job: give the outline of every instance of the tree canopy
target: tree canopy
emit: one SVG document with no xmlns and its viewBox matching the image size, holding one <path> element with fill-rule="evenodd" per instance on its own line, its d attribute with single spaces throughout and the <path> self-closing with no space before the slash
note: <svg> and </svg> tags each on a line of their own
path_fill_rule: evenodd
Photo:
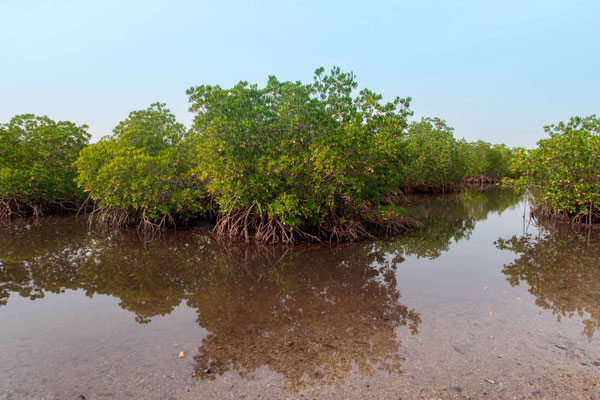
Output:
<svg viewBox="0 0 600 400">
<path fill-rule="evenodd" d="M 538 141 L 538 148 L 520 151 L 513 165 L 516 172 L 521 176 L 517 179 L 506 179 L 504 183 L 529 190 L 538 216 L 554 218 L 591 224 L 600 222 L 600 213 L 598 206 L 600 199 L 600 119 L 593 115 L 585 118 L 573 116 L 568 123 L 561 122 L 544 128 L 549 137 Z"/>
<path fill-rule="evenodd" d="M 113 226 L 125 226 L 136 222 L 149 229 L 159 229 L 174 221 L 174 217 L 185 218 L 196 214 L 204 209 L 205 204 L 202 200 L 204 193 L 202 184 L 191 172 L 192 149 L 189 144 L 187 132 L 184 126 L 176 121 L 175 116 L 161 103 L 154 103 L 148 109 L 131 112 L 129 117 L 117 125 L 112 136 L 107 136 L 84 150 L 75 164 L 78 173 L 76 181 L 96 204 L 96 211 L 100 222 Z"/>
<path fill-rule="evenodd" d="M 382 103 L 382 96 L 365 88 L 353 97 L 357 84 L 353 73 L 343 73 L 336 67 L 327 75 L 321 67 L 316 71 L 313 83 L 281 82 L 271 75 L 264 89 L 243 81 L 228 90 L 217 86 L 198 86 L 188 90 L 192 111 L 196 113 L 193 131 L 197 145 L 195 174 L 207 180 L 207 189 L 218 205 L 221 215 L 216 229 L 227 236 L 247 238 L 254 233 L 259 241 L 293 241 L 296 236 L 342 240 L 358 238 L 367 234 L 372 225 L 388 229 L 396 229 L 401 218 L 399 208 L 380 206 L 381 197 L 398 189 L 401 182 L 406 155 L 403 137 L 408 123 L 410 98 L 396 98 L 393 102 Z"/>
<path fill-rule="evenodd" d="M 75 177 L 75 171 L 72 165 L 81 150 L 87 145 L 89 138 L 86 125 L 79 126 L 69 121 L 56 122 L 45 116 L 36 116 L 32 114 L 15 115 L 8 123 L 0 124 L 0 218 L 6 218 L 16 215 L 40 214 L 51 208 L 76 207 L 76 203 L 81 200 L 82 194 L 73 181 Z"/>
</svg>

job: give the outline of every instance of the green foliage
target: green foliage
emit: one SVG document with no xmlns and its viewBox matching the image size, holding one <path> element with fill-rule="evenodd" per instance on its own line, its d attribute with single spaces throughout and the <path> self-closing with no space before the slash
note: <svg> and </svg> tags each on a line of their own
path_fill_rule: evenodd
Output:
<svg viewBox="0 0 600 400">
<path fill-rule="evenodd" d="M 82 194 L 73 181 L 75 173 L 72 163 L 77 157 L 81 149 L 85 147 L 89 139 L 86 125 L 80 126 L 68 121 L 56 122 L 45 116 L 35 116 L 31 114 L 17 115 L 8 123 L 0 125 L 0 217 L 8 217 L 12 215 L 31 212 L 38 214 L 46 209 L 63 205 L 67 202 L 76 202 L 81 200 Z"/>
<path fill-rule="evenodd" d="M 107 212 L 116 211 L 121 212 L 113 215 L 118 217 L 105 219 L 109 224 L 124 225 L 141 221 L 145 223 L 152 222 L 164 223 L 175 215 L 182 218 L 190 217 L 202 211 L 206 205 L 201 201 L 204 195 L 202 184 L 191 172 L 192 149 L 184 126 L 176 121 L 175 117 L 162 103 L 154 103 L 147 110 L 134 111 L 114 129 L 114 135 L 102 138 L 99 142 L 86 148 L 75 163 L 78 175 L 76 181 L 89 195 L 100 209 Z"/>
<path fill-rule="evenodd" d="M 216 86 L 198 86 L 188 90 L 191 104 L 190 110 L 197 113 L 194 124 L 197 146 L 197 166 L 193 171 L 208 180 L 207 189 L 214 198 L 223 215 L 257 218 L 278 224 L 285 231 L 300 230 L 307 226 L 331 227 L 334 222 L 355 223 L 365 208 L 379 202 L 383 195 L 395 191 L 401 184 L 406 145 L 403 138 L 410 112 L 408 108 L 410 99 L 395 98 L 394 102 L 383 104 L 380 96 L 364 88 L 356 97 L 351 96 L 357 86 L 354 75 L 334 68 L 328 76 L 321 67 L 316 72 L 313 84 L 281 82 L 271 75 L 264 89 L 243 81 L 229 90 Z M 237 225 L 230 221 L 231 225 L 222 229 L 235 232 Z M 252 216 L 238 213 L 252 209 Z"/>
<path fill-rule="evenodd" d="M 469 143 L 463 140 L 457 140 L 453 135 L 453 128 L 449 127 L 446 122 L 438 118 L 423 118 L 418 122 L 414 122 L 409 125 L 406 137 L 406 149 L 408 162 L 404 170 L 404 189 L 408 192 L 436 192 L 459 189 L 464 182 L 471 183 L 493 183 L 507 176 L 512 176 L 511 163 L 513 156 L 513 150 L 504 145 L 494 145 L 481 141 Z"/>
<path fill-rule="evenodd" d="M 597 207 L 600 202 L 600 119 L 593 115 L 586 118 L 574 117 L 567 123 L 562 122 L 544 128 L 550 137 L 539 141 L 536 149 L 526 151 L 522 150 L 518 153 L 513 165 L 515 171 L 522 175 L 517 179 L 505 179 L 506 184 L 528 189 L 539 214 L 578 222 L 595 223 L 600 222 L 600 214 Z"/>
<path fill-rule="evenodd" d="M 281 82 L 271 75 L 264 88 L 242 82 L 229 89 L 207 85 L 189 88 L 190 111 L 196 113 L 193 129 L 189 133 L 161 103 L 152 104 L 148 109 L 133 112 L 113 130 L 113 134 L 82 150 L 89 138 L 84 128 L 65 122 L 56 123 L 44 117 L 20 116 L 1 128 L 0 211 L 6 214 L 12 204 L 33 204 L 58 202 L 87 193 L 93 202 L 98 222 L 111 226 L 127 226 L 138 222 L 141 229 L 161 230 L 169 223 L 188 220 L 213 209 L 218 211 L 216 233 L 233 238 L 254 239 L 265 242 L 292 242 L 296 238 L 315 240 L 354 240 L 376 233 L 396 233 L 412 224 L 394 198 L 399 189 L 410 190 L 443 191 L 459 188 L 467 176 L 496 178 L 507 175 L 512 151 L 505 147 L 479 142 L 472 144 L 454 138 L 452 128 L 439 118 L 424 118 L 418 122 L 408 123 L 410 98 L 395 98 L 393 102 L 383 103 L 382 96 L 367 89 L 358 92 L 354 74 L 334 68 L 327 75 L 321 67 L 316 71 L 313 83 Z"/>
<path fill-rule="evenodd" d="M 457 141 L 453 135 L 453 128 L 447 126 L 446 122 L 438 118 L 422 118 L 421 122 L 414 122 L 410 124 L 406 138 L 408 159 L 408 164 L 405 169 L 404 180 L 404 186 L 409 190 L 421 189 L 426 190 L 443 190 L 453 186 L 460 185 L 467 176 L 468 160 L 467 144 L 463 141 Z"/>
<path fill-rule="evenodd" d="M 479 177 L 484 177 L 496 181 L 508 176 L 512 176 L 511 164 L 514 151 L 503 144 L 492 144 L 482 141 L 478 141 L 470 144 L 466 151 L 469 157 L 468 164 L 468 170 L 467 175 L 472 178 Z"/>
</svg>

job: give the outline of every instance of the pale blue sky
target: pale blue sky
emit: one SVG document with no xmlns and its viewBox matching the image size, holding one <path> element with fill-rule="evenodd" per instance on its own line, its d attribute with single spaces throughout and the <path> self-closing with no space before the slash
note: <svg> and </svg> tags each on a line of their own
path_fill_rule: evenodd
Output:
<svg viewBox="0 0 600 400">
<path fill-rule="evenodd" d="M 95 140 L 111 131 L 131 110 L 141 109 L 156 101 L 165 101 L 181 122 L 189 125 L 193 117 L 187 110 L 186 88 L 202 84 L 232 85 L 241 80 L 263 84 L 269 74 L 283 80 L 311 80 L 315 68 L 337 66 L 357 73 L 359 85 L 381 93 L 387 98 L 412 96 L 415 116 L 439 116 L 456 128 L 456 136 L 530 147 L 544 134 L 541 126 L 577 115 L 600 114 L 600 0 L 490 1 L 415 0 L 411 1 L 150 1 L 55 1 L 0 0 L 0 121 L 7 122 L 14 114 L 30 112 L 88 124 Z"/>
</svg>

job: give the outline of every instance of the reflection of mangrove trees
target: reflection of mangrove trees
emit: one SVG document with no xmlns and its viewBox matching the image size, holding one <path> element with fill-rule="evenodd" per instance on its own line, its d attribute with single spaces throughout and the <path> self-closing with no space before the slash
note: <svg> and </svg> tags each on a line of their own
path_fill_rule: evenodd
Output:
<svg viewBox="0 0 600 400">
<path fill-rule="evenodd" d="M 433 259 L 438 257 L 449 249 L 451 244 L 465 238 L 468 239 L 475 226 L 476 222 L 486 219 L 490 213 L 500 213 L 507 209 L 516 205 L 521 200 L 521 194 L 512 190 L 504 189 L 497 187 L 490 187 L 484 190 L 468 189 L 458 194 L 453 194 L 431 197 L 415 197 L 407 207 L 407 214 L 423 223 L 424 228 L 399 238 L 391 242 L 383 242 L 382 245 L 388 252 L 407 256 L 411 255 Z"/>
<path fill-rule="evenodd" d="M 78 286 L 78 265 L 71 263 L 65 262 L 64 257 L 68 257 L 80 251 L 89 240 L 86 224 L 69 218 L 63 218 L 57 219 L 49 218 L 42 224 L 31 224 L 25 220 L 17 221 L 9 225 L 0 225 L 0 305 L 6 304 L 10 292 L 16 292 L 23 296 L 31 299 L 44 298 L 45 292 L 58 293 L 66 287 Z"/>
<path fill-rule="evenodd" d="M 263 365 L 283 375 L 286 389 L 293 391 L 308 386 L 340 380 L 353 365 L 364 373 L 373 373 L 376 368 L 392 373 L 399 373 L 402 359 L 395 329 L 404 326 L 416 335 L 420 321 L 419 314 L 400 303 L 394 273 L 401 256 L 391 260 L 373 244 L 365 243 L 334 248 L 324 247 L 261 247 L 238 244 L 222 246 L 206 236 L 186 231 L 172 233 L 161 240 L 144 244 L 134 236 L 100 236 L 89 232 L 83 221 L 63 217 L 37 226 L 22 224 L 0 229 L 0 294 L 4 305 L 12 292 L 33 299 L 42 298 L 46 292 L 59 293 L 69 289 L 81 289 L 88 295 L 103 294 L 119 298 L 121 307 L 135 313 L 138 323 L 149 322 L 152 317 L 169 313 L 183 301 L 197 311 L 198 323 L 208 331 L 196 357 L 195 375 L 200 379 L 211 379 L 228 371 L 236 371 L 244 378 Z"/>
<path fill-rule="evenodd" d="M 546 231 L 538 236 L 530 235 L 500 239 L 496 243 L 499 249 L 510 250 L 519 255 L 517 259 L 502 269 L 511 285 L 516 286 L 525 281 L 530 287 L 529 292 L 537 297 L 536 304 L 541 307 L 552 311 L 559 319 L 578 315 L 584 318 L 584 326 L 583 333 L 591 340 L 595 331 L 600 329 L 600 237 L 590 238 L 569 230 L 554 230 L 550 232 Z"/>
<path fill-rule="evenodd" d="M 376 368 L 399 374 L 402 357 L 398 354 L 401 345 L 396 336 L 395 328 L 406 325 L 416 335 L 420 318 L 416 312 L 399 303 L 394 271 L 397 266 L 393 263 L 385 263 L 383 254 L 368 246 L 343 246 L 339 252 L 322 249 L 309 249 L 287 255 L 278 263 L 259 262 L 254 258 L 264 256 L 264 252 L 253 253 L 251 265 L 259 265 L 263 268 L 252 268 L 253 275 L 230 272 L 245 269 L 247 264 L 228 263 L 229 279 L 219 279 L 209 292 L 200 292 L 189 300 L 189 304 L 198 310 L 199 323 L 210 332 L 200 348 L 197 357 L 196 375 L 201 379 L 211 379 L 230 370 L 235 370 L 244 378 L 263 365 L 283 375 L 286 388 L 293 391 L 308 385 L 332 382 L 343 377 L 354 365 L 367 374 L 372 374 Z M 279 255 L 270 254 L 270 259 L 277 260 Z M 241 260 L 239 256 L 232 256 L 232 260 Z"/>
<path fill-rule="evenodd" d="M 168 314 L 183 301 L 196 310 L 199 325 L 209 331 L 196 356 L 195 376 L 208 381 L 231 370 L 246 378 L 263 365 L 281 374 L 289 391 L 342 379 L 352 367 L 368 375 L 376 369 L 399 374 L 402 360 L 396 333 L 398 328 L 404 326 L 414 334 L 418 332 L 420 317 L 415 311 L 401 304 L 394 271 L 407 254 L 435 258 L 448 249 L 450 243 L 469 236 L 477 221 L 485 218 L 491 212 L 500 212 L 517 202 L 520 196 L 509 190 L 493 188 L 484 191 L 468 190 L 458 194 L 414 200 L 408 207 L 409 213 L 424 222 L 425 229 L 394 241 L 350 244 L 332 248 L 323 246 L 263 247 L 232 243 L 223 246 L 206 236 L 187 231 L 173 232 L 157 241 L 144 243 L 136 236 L 120 232 L 107 235 L 90 232 L 83 220 L 74 218 L 49 219 L 36 226 L 20 221 L 0 229 L 0 303 L 5 305 L 11 292 L 33 299 L 70 289 L 81 289 L 89 296 L 103 294 L 119 298 L 121 307 L 134 313 L 138 322 L 146 323 L 156 316 Z"/>
</svg>

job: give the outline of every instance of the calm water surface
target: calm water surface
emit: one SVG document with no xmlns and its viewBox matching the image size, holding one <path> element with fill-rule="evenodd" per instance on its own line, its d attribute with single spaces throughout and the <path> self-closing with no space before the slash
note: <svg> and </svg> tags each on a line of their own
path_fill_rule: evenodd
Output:
<svg viewBox="0 0 600 400">
<path fill-rule="evenodd" d="M 0 399 L 84 399 L 313 398 L 600 398 L 600 236 L 567 230 L 543 231 L 523 220 L 525 203 L 513 192 L 495 189 L 413 200 L 408 212 L 425 223 L 426 228 L 402 238 L 336 246 L 277 247 L 218 243 L 208 235 L 193 230 L 173 232 L 148 244 L 134 234 L 89 232 L 85 219 L 73 217 L 14 222 L 0 227 Z"/>
</svg>

